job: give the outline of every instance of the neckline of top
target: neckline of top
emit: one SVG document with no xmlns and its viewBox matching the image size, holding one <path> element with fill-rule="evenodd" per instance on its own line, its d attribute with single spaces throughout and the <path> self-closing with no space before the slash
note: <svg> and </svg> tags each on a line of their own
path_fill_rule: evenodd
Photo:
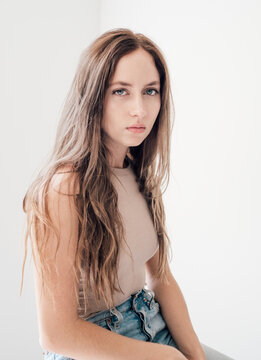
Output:
<svg viewBox="0 0 261 360">
<path fill-rule="evenodd" d="M 127 175 L 130 171 L 131 167 L 129 162 L 128 165 L 128 166 L 124 168 L 110 167 L 113 172 L 118 175 Z"/>
</svg>

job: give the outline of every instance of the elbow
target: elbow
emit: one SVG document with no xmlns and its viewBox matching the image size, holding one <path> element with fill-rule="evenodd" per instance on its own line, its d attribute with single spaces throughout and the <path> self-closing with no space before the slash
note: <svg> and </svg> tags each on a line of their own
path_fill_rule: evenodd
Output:
<svg viewBox="0 0 261 360">
<path fill-rule="evenodd" d="M 50 330 L 50 326 L 48 330 L 49 331 L 43 331 L 40 337 L 40 344 L 43 349 L 53 353 L 60 354 L 64 352 L 66 350 L 73 344 L 77 327 L 77 322 L 72 322 L 68 324 L 63 323 L 58 326 L 52 327 Z"/>
<path fill-rule="evenodd" d="M 42 349 L 46 351 L 55 353 L 59 354 L 59 351 L 61 351 L 61 345 L 64 344 L 64 340 L 63 331 L 59 331 L 57 328 L 56 331 L 49 331 L 42 333 L 39 339 L 39 342 Z"/>
<path fill-rule="evenodd" d="M 53 339 L 48 336 L 41 336 L 39 339 L 39 341 L 40 345 L 43 350 L 43 351 L 54 352 L 52 353 L 57 353 L 57 345 Z"/>
</svg>

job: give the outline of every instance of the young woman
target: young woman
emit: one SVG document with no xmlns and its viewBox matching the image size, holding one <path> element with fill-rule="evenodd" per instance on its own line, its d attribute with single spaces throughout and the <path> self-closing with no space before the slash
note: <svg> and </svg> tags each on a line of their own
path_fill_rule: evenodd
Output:
<svg viewBox="0 0 261 360">
<path fill-rule="evenodd" d="M 149 38 L 126 29 L 114 29 L 103 34 L 83 52 L 64 107 L 58 129 L 54 148 L 48 161 L 28 190 L 23 202 L 23 208 L 27 215 L 27 231 L 25 243 L 30 236 L 34 261 L 34 270 L 40 342 L 45 360 L 85 359 L 124 360 L 154 360 L 163 359 L 216 360 L 229 358 L 200 342 L 192 326 L 182 293 L 169 268 L 168 261 L 170 243 L 165 227 L 165 216 L 161 187 L 166 176 L 169 182 L 169 171 L 172 99 L 167 65 L 159 48 Z"/>
</svg>

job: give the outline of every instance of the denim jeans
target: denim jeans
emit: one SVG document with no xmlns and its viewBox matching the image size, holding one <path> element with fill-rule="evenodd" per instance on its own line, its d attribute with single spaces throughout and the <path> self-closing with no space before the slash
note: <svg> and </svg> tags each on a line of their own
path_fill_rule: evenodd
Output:
<svg viewBox="0 0 261 360">
<path fill-rule="evenodd" d="M 88 317 L 84 320 L 94 323 L 106 329 L 128 337 L 144 341 L 148 341 L 172 346 L 178 349 L 178 347 L 170 332 L 162 315 L 159 303 L 155 300 L 153 291 L 143 288 L 130 296 L 126 301 L 115 307 L 96 313 L 94 316 Z M 201 343 L 202 346 L 206 355 L 207 360 L 232 360 L 232 359 L 221 353 Z M 62 355 L 53 353 L 43 349 L 43 360 L 74 360 Z"/>
</svg>

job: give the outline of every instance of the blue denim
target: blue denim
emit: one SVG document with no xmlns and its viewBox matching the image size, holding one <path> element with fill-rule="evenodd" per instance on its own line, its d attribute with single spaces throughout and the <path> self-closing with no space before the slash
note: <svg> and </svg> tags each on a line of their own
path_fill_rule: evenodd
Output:
<svg viewBox="0 0 261 360">
<path fill-rule="evenodd" d="M 95 315 L 84 320 L 89 321 L 110 331 L 132 338 L 144 341 L 148 341 L 172 346 L 178 349 L 177 345 L 172 337 L 161 312 L 159 303 L 155 301 L 154 291 L 143 288 L 130 296 L 126 301 L 115 307 L 96 313 Z M 202 345 L 208 360 L 227 360 L 232 358 L 230 358 L 203 344 Z M 43 360 L 74 360 L 64 356 L 53 353 L 43 349 Z"/>
</svg>

